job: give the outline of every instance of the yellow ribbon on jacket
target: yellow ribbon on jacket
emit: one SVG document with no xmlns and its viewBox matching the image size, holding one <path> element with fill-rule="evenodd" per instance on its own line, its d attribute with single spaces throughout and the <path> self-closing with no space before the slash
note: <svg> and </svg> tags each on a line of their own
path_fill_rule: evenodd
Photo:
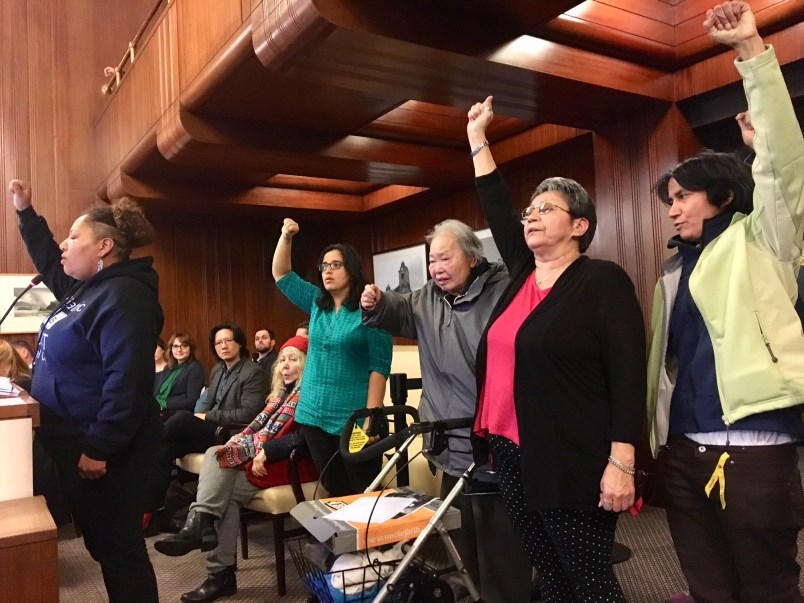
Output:
<svg viewBox="0 0 804 603">
<path fill-rule="evenodd" d="M 730 457 L 729 452 L 724 452 L 719 459 L 717 465 L 705 487 L 705 492 L 708 498 L 714 486 L 719 483 L 719 487 L 721 507 L 725 510 L 726 504 L 725 496 L 726 480 L 725 472 L 724 470 L 726 462 Z"/>
</svg>

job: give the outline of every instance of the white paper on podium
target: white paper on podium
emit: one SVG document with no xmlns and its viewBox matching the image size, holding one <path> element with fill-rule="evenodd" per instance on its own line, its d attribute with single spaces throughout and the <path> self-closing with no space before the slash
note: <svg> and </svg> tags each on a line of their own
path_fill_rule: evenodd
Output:
<svg viewBox="0 0 804 603">
<path fill-rule="evenodd" d="M 369 523 L 369 516 L 371 524 L 378 524 L 386 522 L 398 514 L 416 499 L 405 497 L 392 497 L 384 496 L 377 500 L 376 496 L 365 496 L 335 511 L 324 516 L 323 519 L 335 521 L 351 521 L 365 523 Z"/>
</svg>

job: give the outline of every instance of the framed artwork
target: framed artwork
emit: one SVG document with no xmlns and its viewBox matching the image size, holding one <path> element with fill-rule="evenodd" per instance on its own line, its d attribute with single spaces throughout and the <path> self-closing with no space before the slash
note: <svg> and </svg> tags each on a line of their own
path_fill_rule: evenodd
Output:
<svg viewBox="0 0 804 603">
<path fill-rule="evenodd" d="M 56 306 L 58 302 L 53 294 L 44 284 L 40 283 L 25 293 L 11 310 L 5 320 L 0 327 L 0 333 L 6 334 L 23 333 L 37 333 L 42 322 Z M 35 274 L 2 274 L 0 278 L 0 316 L 5 312 L 15 299 L 28 286 Z"/>
<path fill-rule="evenodd" d="M 483 256 L 490 262 L 501 262 L 502 260 L 499 252 L 493 239 L 490 229 L 486 228 L 487 229 L 476 230 L 475 233 L 481 241 L 483 248 Z"/>
<path fill-rule="evenodd" d="M 374 283 L 383 291 L 389 290 L 401 293 L 406 293 L 422 288 L 427 280 L 427 272 L 425 244 L 424 243 L 396 250 L 380 253 L 373 255 Z"/>
</svg>

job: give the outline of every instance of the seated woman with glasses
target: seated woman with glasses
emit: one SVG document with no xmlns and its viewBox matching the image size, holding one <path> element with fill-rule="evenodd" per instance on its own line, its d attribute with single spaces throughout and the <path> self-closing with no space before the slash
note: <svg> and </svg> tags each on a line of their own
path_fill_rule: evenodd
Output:
<svg viewBox="0 0 804 603">
<path fill-rule="evenodd" d="M 480 200 L 495 241 L 512 279 L 493 311 L 479 343 L 476 360 L 478 401 L 475 424 L 475 460 L 484 464 L 492 453 L 506 510 L 542 580 L 543 601 L 626 601 L 610 565 L 617 515 L 634 504 L 635 449 L 644 417 L 646 362 L 644 321 L 632 281 L 619 265 L 585 256 L 596 230 L 596 209 L 581 184 L 566 178 L 548 178 L 539 184 L 521 215 L 513 209 L 510 195 L 494 161 L 485 133 L 493 118 L 492 97 L 474 105 L 468 115 L 467 132 Z"/>
<path fill-rule="evenodd" d="M 168 343 L 166 357 L 167 366 L 161 372 L 156 375 L 154 393 L 161 409 L 170 411 L 181 410 L 187 410 L 192 411 L 204 385 L 204 373 L 203 368 L 196 358 L 196 345 L 193 339 L 185 332 L 178 332 L 171 337 Z"/>
<path fill-rule="evenodd" d="M 345 463 L 338 452 L 340 434 L 348 419 L 355 410 L 365 407 L 382 407 L 392 354 L 392 338 L 386 331 L 366 327 L 361 323 L 360 296 L 367 283 L 359 254 L 350 245 L 336 244 L 327 246 L 320 255 L 318 265 L 322 281 L 318 286 L 302 279 L 291 267 L 291 252 L 292 238 L 300 229 L 293 219 L 285 219 L 273 259 L 272 270 L 278 288 L 297 306 L 310 315 L 309 332 L 309 353 L 305 377 L 305 387 L 300 397 L 295 416 L 324 486 L 332 496 L 363 492 L 380 470 L 381 458 L 359 463 Z"/>
</svg>

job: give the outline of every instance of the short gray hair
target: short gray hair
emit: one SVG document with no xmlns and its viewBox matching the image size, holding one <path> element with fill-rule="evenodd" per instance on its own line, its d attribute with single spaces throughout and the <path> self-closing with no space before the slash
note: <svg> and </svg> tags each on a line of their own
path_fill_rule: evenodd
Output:
<svg viewBox="0 0 804 603">
<path fill-rule="evenodd" d="M 435 225 L 431 232 L 424 239 L 429 245 L 434 238 L 441 235 L 448 234 L 455 237 L 463 253 L 469 258 L 478 261 L 483 260 L 483 250 L 482 243 L 472 229 L 466 224 L 456 219 L 447 219 Z"/>
<path fill-rule="evenodd" d="M 551 191 L 559 193 L 568 204 L 571 217 L 587 219 L 589 226 L 587 230 L 578 240 L 581 253 L 587 250 L 595 234 L 597 222 L 595 206 L 585 188 L 574 180 L 562 177 L 552 177 L 544 180 L 539 184 L 530 199 L 531 204 L 535 197 L 545 192 Z"/>
</svg>

